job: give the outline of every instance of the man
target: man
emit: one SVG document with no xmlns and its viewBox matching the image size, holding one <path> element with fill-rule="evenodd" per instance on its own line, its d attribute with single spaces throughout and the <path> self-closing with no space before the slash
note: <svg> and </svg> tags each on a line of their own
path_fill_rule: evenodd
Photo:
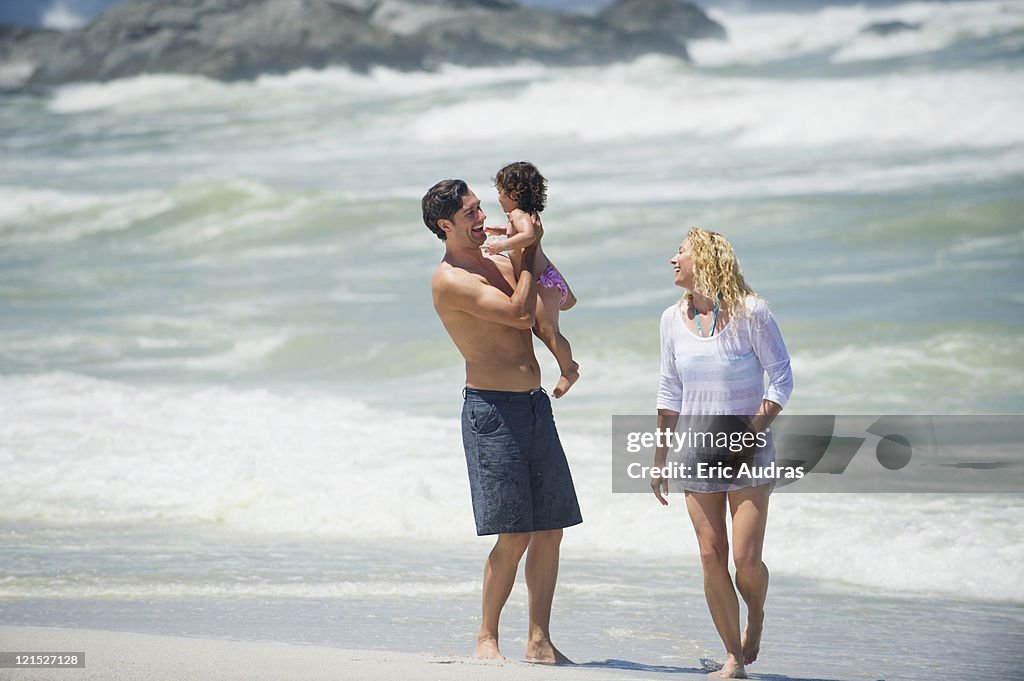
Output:
<svg viewBox="0 0 1024 681">
<path fill-rule="evenodd" d="M 423 219 L 429 229 L 445 243 L 445 254 L 432 279 L 433 302 L 440 319 L 465 360 L 466 372 L 462 426 L 477 535 L 499 535 L 485 565 L 481 624 L 473 657 L 485 659 L 502 659 L 497 640 L 500 613 L 512 589 L 520 559 L 526 553 L 526 579 L 529 597 L 529 628 L 525 657 L 530 661 L 557 664 L 570 662 L 552 644 L 549 631 L 550 613 L 557 576 L 562 529 L 582 522 L 569 468 L 556 431 L 548 397 L 540 387 L 540 369 L 534 353 L 531 330 L 535 322 L 538 275 L 533 264 L 543 231 L 539 218 L 535 216 L 536 241 L 511 259 L 500 256 L 485 256 L 480 249 L 486 238 L 483 226 L 486 218 L 475 195 L 462 180 L 441 180 L 422 199 Z"/>
</svg>

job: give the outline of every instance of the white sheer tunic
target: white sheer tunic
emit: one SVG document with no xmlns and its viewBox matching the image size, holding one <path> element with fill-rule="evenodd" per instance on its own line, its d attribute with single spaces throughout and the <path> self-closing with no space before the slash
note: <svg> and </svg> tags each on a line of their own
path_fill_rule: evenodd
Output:
<svg viewBox="0 0 1024 681">
<path fill-rule="evenodd" d="M 703 339 L 687 328 L 684 323 L 685 305 L 676 304 L 666 309 L 661 318 L 661 369 L 656 408 L 676 411 L 683 415 L 755 415 L 765 399 L 785 406 L 792 391 L 793 383 L 790 359 L 777 324 L 766 303 L 755 296 L 748 296 L 745 302 L 749 314 L 733 316 L 719 333 Z M 701 492 L 726 491 L 772 481 L 765 478 L 750 478 L 725 481 L 684 478 L 676 482 L 684 489 Z M 759 451 L 749 465 L 762 468 L 775 462 L 775 448 L 769 432 L 766 447 Z M 765 387 L 765 373 L 769 383 Z"/>
</svg>

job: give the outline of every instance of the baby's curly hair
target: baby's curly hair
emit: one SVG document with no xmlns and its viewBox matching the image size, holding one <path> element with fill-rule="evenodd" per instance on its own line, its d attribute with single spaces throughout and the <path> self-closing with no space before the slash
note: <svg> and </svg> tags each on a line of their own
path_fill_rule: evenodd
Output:
<svg viewBox="0 0 1024 681">
<path fill-rule="evenodd" d="M 547 192 L 547 180 L 532 163 L 525 161 L 519 161 L 507 165 L 499 170 L 494 179 L 494 184 L 517 203 L 517 207 L 527 213 L 542 212 L 546 206 Z"/>
</svg>

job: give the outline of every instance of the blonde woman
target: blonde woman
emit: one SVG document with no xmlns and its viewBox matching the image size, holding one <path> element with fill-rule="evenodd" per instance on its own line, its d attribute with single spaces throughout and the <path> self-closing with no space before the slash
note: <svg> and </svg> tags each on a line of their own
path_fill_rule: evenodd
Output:
<svg viewBox="0 0 1024 681">
<path fill-rule="evenodd" d="M 768 427 L 791 395 L 793 383 L 789 357 L 777 325 L 766 303 L 745 283 L 733 248 L 721 234 L 693 227 L 671 261 L 675 285 L 688 290 L 682 299 L 664 312 L 661 319 L 661 372 L 657 403 L 659 429 L 676 429 L 680 413 L 689 416 L 734 415 L 744 417 L 745 427 L 761 446 L 744 451 L 749 475 L 735 474 L 720 476 L 700 476 L 694 468 L 675 482 L 685 491 L 686 507 L 696 532 L 703 570 L 705 596 L 716 628 L 726 648 L 727 659 L 717 675 L 724 678 L 746 678 L 745 666 L 758 658 L 769 574 L 761 559 L 772 480 L 763 474 L 776 455 Z M 661 505 L 668 505 L 668 479 L 655 476 L 650 484 Z M 729 540 L 726 519 L 727 509 L 732 519 L 732 546 L 736 590 L 728 570 Z M 739 605 L 736 588 L 748 608 L 746 628 L 741 637 Z M 655 468 L 666 466 L 667 449 L 659 446 L 655 454 Z"/>
</svg>

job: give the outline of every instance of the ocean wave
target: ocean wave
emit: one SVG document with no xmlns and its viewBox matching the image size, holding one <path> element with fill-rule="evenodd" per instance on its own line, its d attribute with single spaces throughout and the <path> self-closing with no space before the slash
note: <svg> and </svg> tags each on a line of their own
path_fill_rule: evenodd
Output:
<svg viewBox="0 0 1024 681">
<path fill-rule="evenodd" d="M 48 110 L 57 114 L 80 114 L 94 112 L 129 113 L 214 109 L 246 113 L 251 107 L 278 108 L 336 107 L 340 104 L 352 104 L 414 96 L 466 96 L 481 87 L 489 88 L 527 83 L 547 75 L 549 68 L 538 64 L 522 63 L 499 67 L 470 67 L 443 65 L 433 72 L 404 72 L 382 67 L 371 68 L 366 74 L 343 67 L 330 67 L 318 70 L 303 68 L 281 75 L 263 75 L 251 81 L 223 82 L 196 75 L 154 74 L 136 76 L 104 82 L 75 83 L 56 87 L 47 105 Z"/>
<path fill-rule="evenodd" d="M 206 101 L 221 93 L 225 87 L 205 77 L 165 74 L 150 75 L 119 79 L 102 83 L 82 83 L 65 85 L 56 89 L 48 105 L 50 111 L 60 114 L 75 114 L 120 108 L 137 112 L 146 109 L 155 110 L 162 106 L 179 109 L 191 102 Z"/>
<path fill-rule="evenodd" d="M 87 235 L 124 230 L 139 220 L 147 219 L 167 209 L 171 203 L 157 192 L 147 191 L 135 191 L 120 193 L 95 193 L 12 186 L 0 186 L 0 243 L 11 245 L 23 243 L 50 243 L 72 241 Z"/>
<path fill-rule="evenodd" d="M 1024 131 L 999 123 L 1024 116 L 1024 92 L 1016 86 L 1020 78 L 1015 73 L 977 72 L 902 74 L 840 79 L 715 78 L 682 69 L 661 59 L 651 58 L 583 75 L 558 72 L 511 95 L 484 93 L 472 98 L 436 106 L 412 119 L 409 130 L 419 141 L 567 138 L 590 142 L 676 138 L 710 142 L 739 149 L 804 149 L 873 144 L 879 151 L 899 149 L 987 148 L 1024 143 Z"/>
<path fill-rule="evenodd" d="M 799 409 L 843 413 L 968 413 L 976 411 L 995 413 L 1017 412 L 1024 408 L 1018 397 L 1024 393 L 1024 340 L 1004 334 L 960 330 L 943 332 L 911 340 L 847 344 L 828 350 L 808 350 L 793 354 L 793 369 L 799 380 L 799 390 L 791 406 Z"/>
<path fill-rule="evenodd" d="M 274 229 L 291 230 L 301 213 L 323 199 L 314 193 L 274 189 L 265 184 L 247 178 L 193 178 L 164 190 L 142 190 L 96 193 L 0 185 L 0 243 L 10 246 L 29 244 L 56 244 L 101 235 L 137 229 L 135 237 L 152 248 L 196 247 L 231 236 L 261 234 Z"/>
<path fill-rule="evenodd" d="M 972 38 L 982 38 L 1024 28 L 1024 7 L 1019 3 L 995 0 L 976 2 L 918 2 L 881 6 L 858 5 L 846 6 L 826 6 L 815 12 L 801 13 L 759 12 L 739 12 L 724 8 L 711 8 L 708 15 L 726 26 L 729 33 L 729 41 L 696 41 L 688 47 L 696 63 L 703 66 L 753 65 L 793 58 L 816 53 L 827 53 L 830 61 L 837 63 L 878 60 L 937 51 Z M 920 26 L 917 30 L 884 36 L 862 34 L 861 29 L 869 24 L 897 21 Z"/>
<path fill-rule="evenodd" d="M 65 373 L 0 377 L 0 396 L 8 416 L 0 427 L 0 461 L 15 484 L 0 488 L 0 519 L 14 524 L 26 521 L 82 525 L 166 523 L 207 525 L 253 534 L 364 539 L 410 539 L 464 545 L 475 541 L 457 419 L 417 416 L 326 393 L 292 393 L 216 387 L 140 387 Z M 898 593 L 928 593 L 1024 601 L 1020 502 L 999 496 L 967 497 L 955 504 L 918 495 L 891 496 L 781 495 L 774 503 L 767 554 L 775 572 L 863 585 Z M 694 541 L 666 542 L 664 536 L 687 535 L 685 514 L 663 511 L 646 495 L 610 494 L 607 477 L 607 435 L 589 430 L 592 419 L 562 428 L 586 522 L 566 540 L 613 555 L 655 555 L 697 562 L 698 556 Z M 351 595 L 346 586 L 266 587 L 280 596 Z M 130 596 L 152 587 L 96 583 L 97 595 Z M 226 587 L 170 584 L 168 594 L 210 595 Z M 915 569 L 922 561 L 943 567 L 923 576 Z M 259 585 L 239 587 L 241 596 L 265 593 Z M 968 558 L 981 552 L 988 557 L 980 564 Z M 890 538 L 879 556 L 879 536 Z M 389 593 L 403 586 L 383 585 Z"/>
<path fill-rule="evenodd" d="M 1024 129 L 1002 123 L 1024 117 L 1024 97 L 1016 72 L 996 69 L 881 74 L 839 78 L 790 78 L 726 76 L 696 69 L 673 58 L 652 56 L 606 67 L 555 68 L 526 65 L 477 69 L 451 66 L 434 73 L 402 73 L 380 69 L 361 75 L 339 69 L 262 78 L 252 83 L 226 84 L 180 76 L 144 76 L 110 83 L 75 85 L 59 89 L 49 107 L 57 113 L 109 110 L 107 114 L 161 112 L 148 126 L 195 126 L 247 141 L 249 135 L 271 135 L 293 140 L 286 161 L 293 165 L 357 161 L 381 145 L 408 144 L 410 139 L 427 148 L 451 143 L 557 139 L 596 144 L 628 140 L 706 142 L 725 149 L 807 149 L 868 146 L 879 151 L 941 149 L 994 149 L 1024 143 Z M 277 151 L 262 160 L 253 148 L 248 162 L 278 163 Z M 188 151 L 188 141 L 179 138 L 172 159 Z M 296 120 L 315 122 L 320 133 Z"/>
<path fill-rule="evenodd" d="M 1024 509 L 1017 497 L 972 497 L 964 495 L 835 495 L 782 494 L 774 496 L 764 559 L 770 565 L 784 566 L 810 578 L 847 583 L 861 593 L 863 585 L 909 597 L 936 593 L 953 597 L 1024 602 L 1024 549 L 1017 526 Z M 919 569 L 924 561 L 931 567 L 927 570 Z"/>
<path fill-rule="evenodd" d="M 760 159 L 752 160 L 751 165 L 728 174 L 688 173 L 681 170 L 674 176 L 661 175 L 630 187 L 628 192 L 623 191 L 623 179 L 607 176 L 581 180 L 570 178 L 560 183 L 561 204 L 565 206 L 620 205 L 642 202 L 651 204 L 762 198 L 814 196 L 834 194 L 857 195 L 884 195 L 933 187 L 981 184 L 1024 173 L 1024 149 L 1013 148 L 986 156 L 970 154 L 951 155 L 945 158 L 907 158 L 901 162 L 881 163 L 864 158 L 835 158 L 826 163 L 788 163 L 782 160 L 768 168 L 754 165 Z"/>
</svg>

